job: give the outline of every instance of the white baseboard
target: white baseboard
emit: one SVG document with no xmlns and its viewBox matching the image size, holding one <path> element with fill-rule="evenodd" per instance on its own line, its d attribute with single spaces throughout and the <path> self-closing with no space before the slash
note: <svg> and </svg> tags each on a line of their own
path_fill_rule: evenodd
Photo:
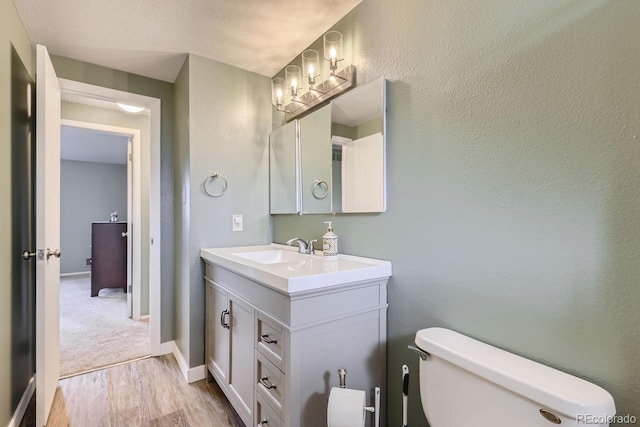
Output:
<svg viewBox="0 0 640 427">
<path fill-rule="evenodd" d="M 15 427 L 19 426 L 23 418 L 29 403 L 35 390 L 35 374 L 30 380 L 27 386 L 12 418 L 7 427 Z"/>
<path fill-rule="evenodd" d="M 63 277 L 74 276 L 91 274 L 91 271 L 85 271 L 81 272 L 63 273 L 60 274 L 60 277 Z"/>
<path fill-rule="evenodd" d="M 191 368 L 189 368 L 186 360 L 182 354 L 175 341 L 172 341 L 173 345 L 173 353 L 179 365 L 181 371 L 187 383 L 192 383 L 206 378 L 206 370 L 205 365 L 202 365 Z"/>
<path fill-rule="evenodd" d="M 171 341 L 165 342 L 160 344 L 160 351 L 158 355 L 161 355 L 172 354 L 175 345 L 175 341 Z"/>
</svg>

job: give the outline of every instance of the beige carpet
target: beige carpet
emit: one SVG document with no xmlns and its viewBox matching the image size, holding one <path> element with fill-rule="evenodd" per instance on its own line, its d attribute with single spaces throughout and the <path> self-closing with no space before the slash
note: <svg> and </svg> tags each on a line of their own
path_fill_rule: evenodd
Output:
<svg viewBox="0 0 640 427">
<path fill-rule="evenodd" d="M 129 318 L 127 309 L 126 296 L 121 289 L 103 289 L 97 297 L 90 297 L 90 275 L 62 277 L 60 281 L 60 376 L 66 376 L 142 357 L 149 355 L 149 330 L 148 321 L 136 321 Z"/>
</svg>

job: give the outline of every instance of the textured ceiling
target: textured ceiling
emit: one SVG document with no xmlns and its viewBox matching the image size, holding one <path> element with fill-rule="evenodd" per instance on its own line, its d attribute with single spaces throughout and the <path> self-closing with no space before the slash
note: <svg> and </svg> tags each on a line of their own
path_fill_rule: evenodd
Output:
<svg viewBox="0 0 640 427">
<path fill-rule="evenodd" d="M 270 77 L 276 73 L 362 0 L 101 0 L 13 0 L 32 42 L 46 45 L 50 53 L 172 82 L 174 81 L 187 53 L 192 53 Z"/>
</svg>

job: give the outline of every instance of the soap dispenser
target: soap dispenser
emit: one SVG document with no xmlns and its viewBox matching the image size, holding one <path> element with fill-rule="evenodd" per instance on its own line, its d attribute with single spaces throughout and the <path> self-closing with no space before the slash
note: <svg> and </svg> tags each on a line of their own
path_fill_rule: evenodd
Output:
<svg viewBox="0 0 640 427">
<path fill-rule="evenodd" d="M 323 236 L 323 255 L 325 259 L 337 259 L 338 255 L 338 236 L 333 232 L 332 223 L 331 221 L 326 221 L 325 224 L 328 224 L 327 232 Z"/>
</svg>

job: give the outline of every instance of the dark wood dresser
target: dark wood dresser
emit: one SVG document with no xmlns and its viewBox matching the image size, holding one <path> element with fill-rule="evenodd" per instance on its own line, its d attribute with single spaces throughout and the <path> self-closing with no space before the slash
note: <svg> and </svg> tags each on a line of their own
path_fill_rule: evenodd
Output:
<svg viewBox="0 0 640 427">
<path fill-rule="evenodd" d="M 91 272 L 91 297 L 97 296 L 100 290 L 106 288 L 122 288 L 126 294 L 127 290 L 127 222 L 93 222 L 91 238 L 92 243 L 91 250 L 92 257 Z"/>
</svg>

